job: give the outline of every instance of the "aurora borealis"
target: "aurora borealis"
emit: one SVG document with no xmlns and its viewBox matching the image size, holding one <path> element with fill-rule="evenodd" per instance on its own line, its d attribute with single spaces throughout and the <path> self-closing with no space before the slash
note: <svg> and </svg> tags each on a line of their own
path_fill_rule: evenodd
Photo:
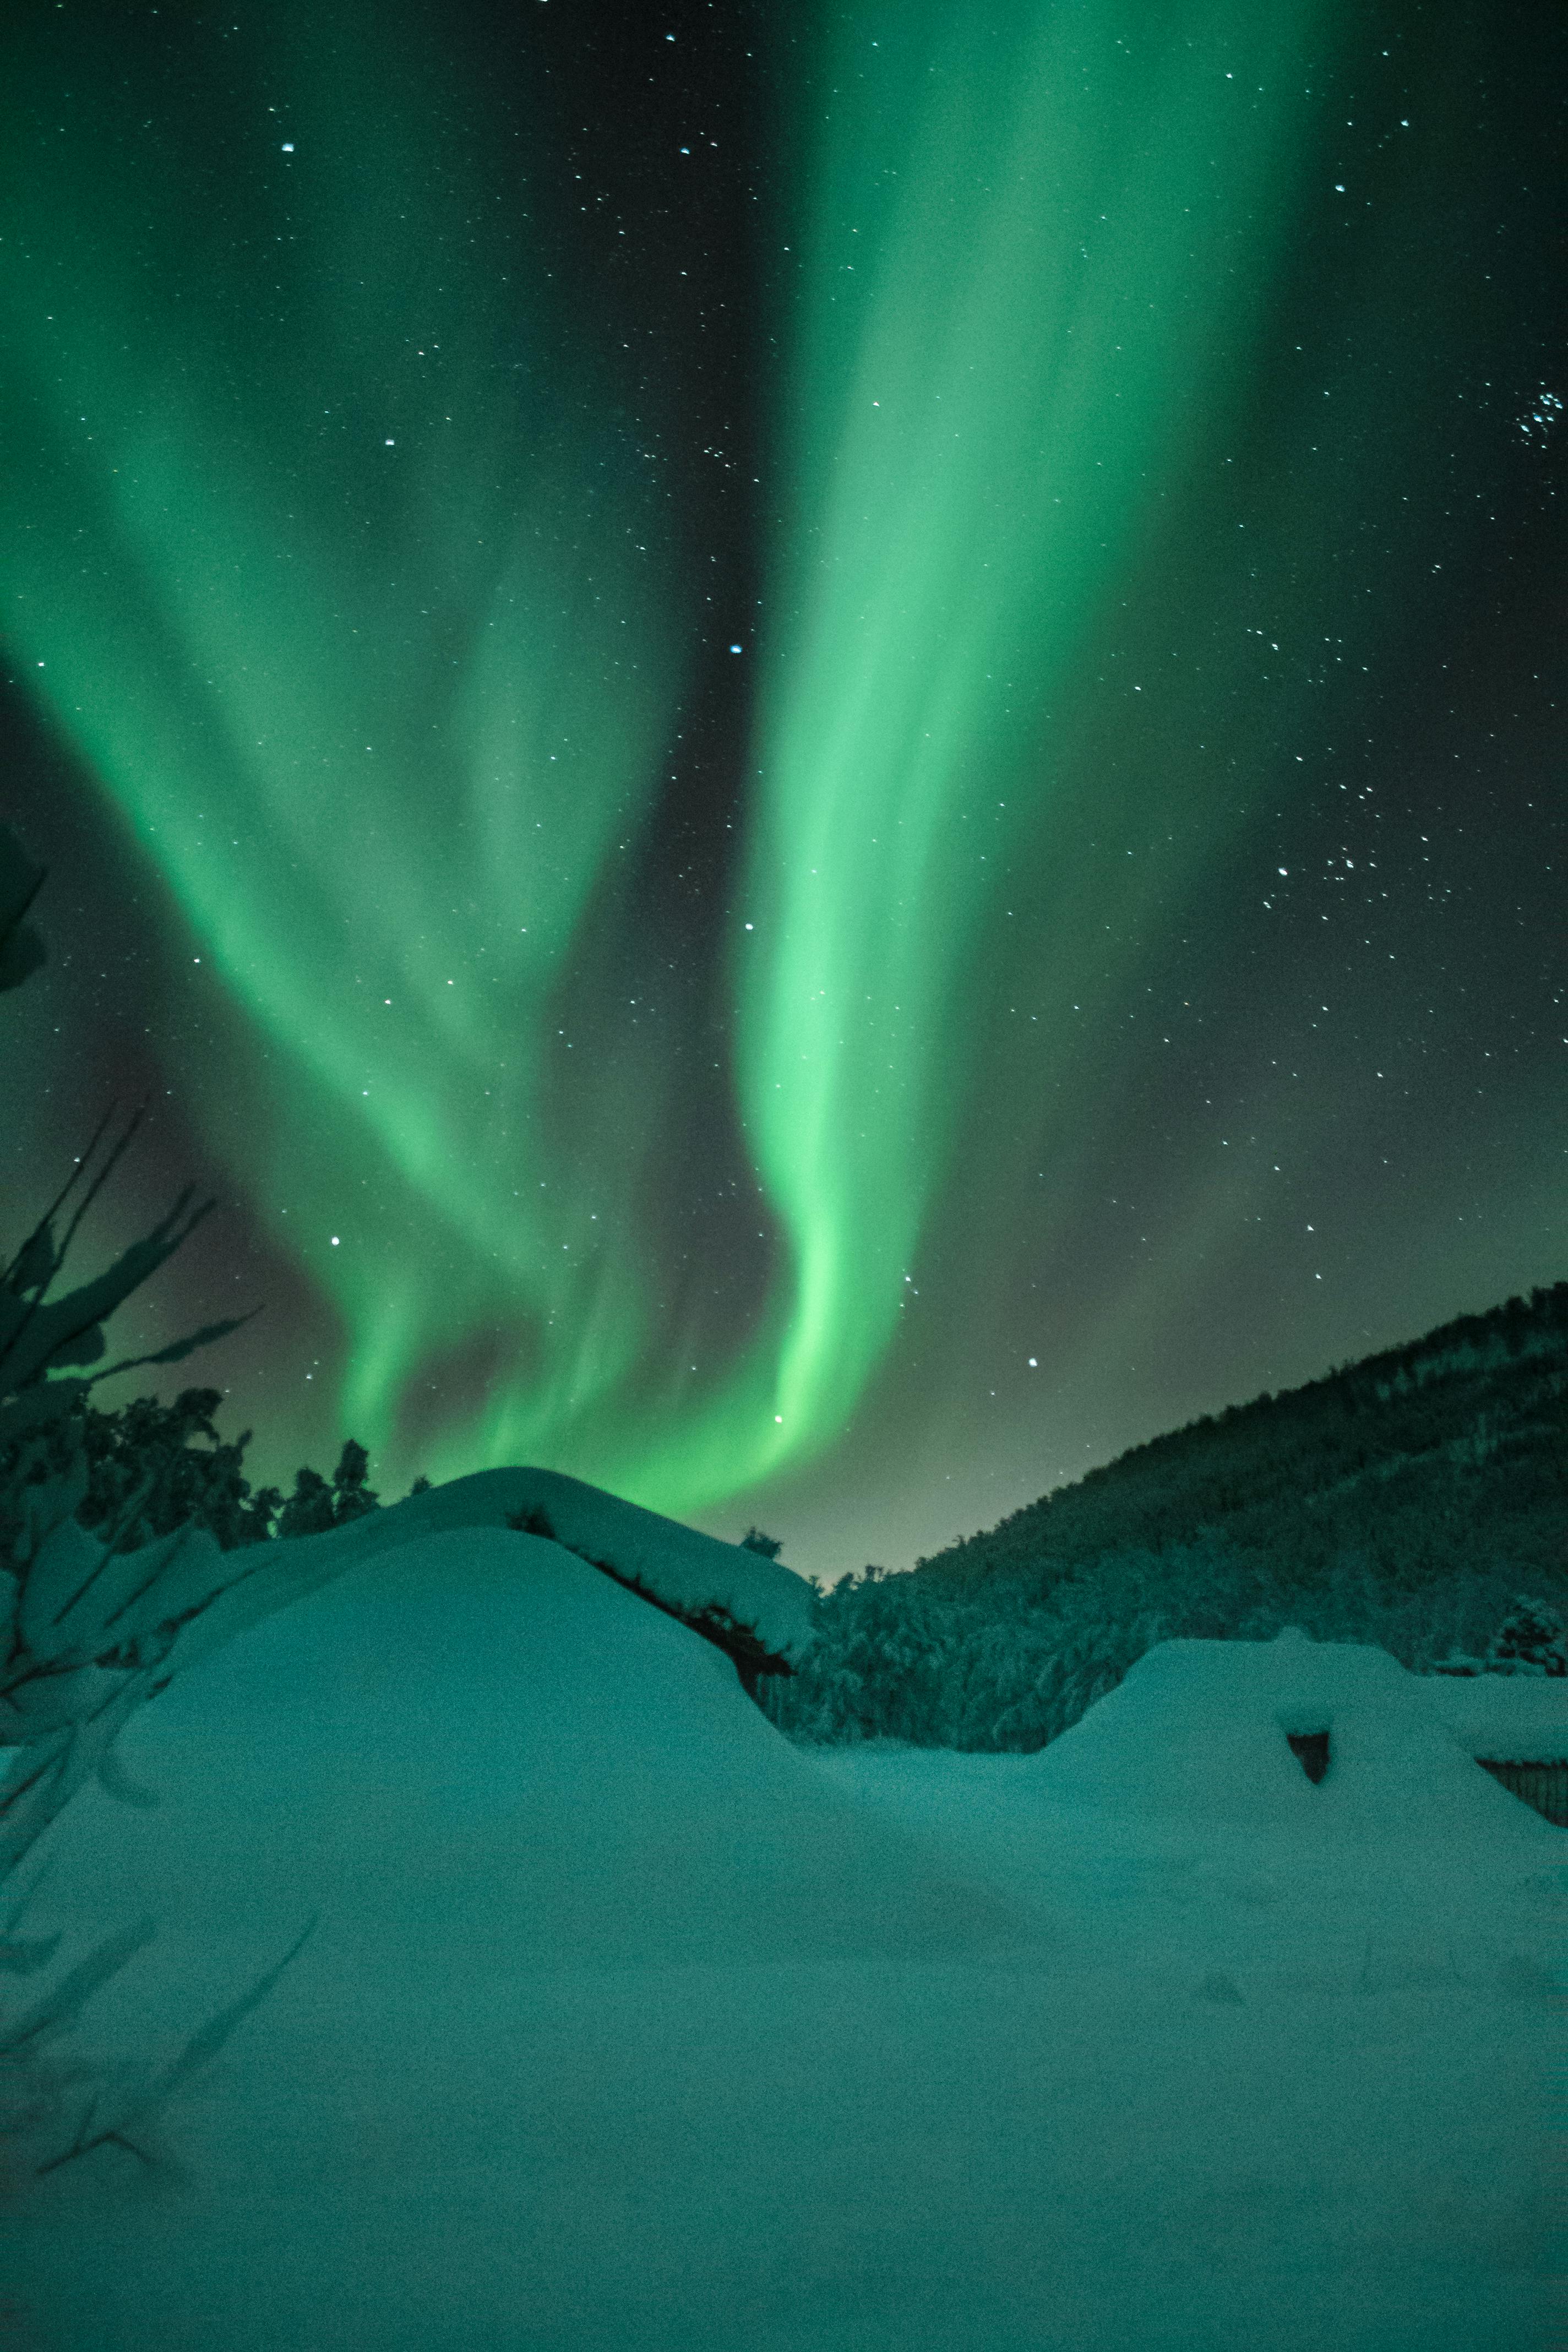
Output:
<svg viewBox="0 0 1568 2352">
<path fill-rule="evenodd" d="M 802 1569 L 903 1563 L 1154 1432 L 1565 1272 L 1560 409 L 1551 285 L 1563 198 L 1551 64 L 1564 38 L 1466 7 L 1006 5 L 310 10 L 289 0 L 254 17 L 35 6 L 6 37 L 1 590 L 9 699 L 4 810 L 53 871 L 38 916 L 54 960 L 6 1011 L 19 1115 L 0 1172 L 6 1230 L 31 1221 L 110 1096 L 157 1097 L 149 1147 L 98 1226 L 105 1251 L 203 1171 L 224 1208 L 116 1328 L 127 1348 L 264 1299 L 266 1313 L 183 1377 L 222 1386 L 261 1477 L 362 1439 L 383 1493 L 501 1463 L 558 1467 L 728 1535 L 760 1517 Z"/>
</svg>

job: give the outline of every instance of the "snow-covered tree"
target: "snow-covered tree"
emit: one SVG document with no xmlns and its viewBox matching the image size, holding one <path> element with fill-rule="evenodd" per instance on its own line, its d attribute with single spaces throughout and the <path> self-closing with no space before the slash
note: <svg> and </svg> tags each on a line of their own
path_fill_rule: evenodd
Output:
<svg viewBox="0 0 1568 2352">
<path fill-rule="evenodd" d="M 1568 1631 L 1562 1617 L 1543 1601 L 1516 1594 L 1513 1606 L 1481 1657 L 1456 1650 L 1436 1664 L 1436 1672 L 1459 1675 L 1490 1674 L 1568 1676 Z"/>
<path fill-rule="evenodd" d="M 1568 1676 L 1568 1631 L 1562 1617 L 1542 1601 L 1517 1595 L 1514 1608 L 1488 1649 L 1489 1672 Z"/>
</svg>

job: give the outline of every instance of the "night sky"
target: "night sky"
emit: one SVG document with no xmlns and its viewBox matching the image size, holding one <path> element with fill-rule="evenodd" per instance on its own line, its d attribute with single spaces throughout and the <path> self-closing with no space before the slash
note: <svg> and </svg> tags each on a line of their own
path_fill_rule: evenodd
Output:
<svg viewBox="0 0 1568 2352">
<path fill-rule="evenodd" d="M 81 1237 L 84 1276 L 195 1181 L 221 1202 L 183 1255 L 115 1318 L 117 1354 L 261 1304 L 243 1332 L 174 1370 L 100 1388 L 98 1402 L 210 1383 L 258 1480 L 363 1441 L 382 1495 L 497 1464 L 559 1467 L 731 1538 L 757 1519 L 801 1570 L 906 1565 L 1147 1436 L 1568 1274 L 1563 351 L 1568 34 L 1556 6 L 908 0 L 865 5 L 305 5 L 164 9 L 34 0 L 8 13 L 0 241 L 0 592 L 5 678 L 0 809 L 52 871 L 36 914 L 52 961 L 5 1005 L 0 1239 L 15 1245 L 113 1099 L 149 1122 Z"/>
</svg>

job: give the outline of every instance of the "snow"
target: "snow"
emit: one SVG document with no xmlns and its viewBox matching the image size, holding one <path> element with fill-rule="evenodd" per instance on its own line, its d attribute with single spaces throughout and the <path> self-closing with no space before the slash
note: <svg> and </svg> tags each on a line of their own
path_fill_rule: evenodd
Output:
<svg viewBox="0 0 1568 2352">
<path fill-rule="evenodd" d="M 1552 1763 L 1568 1760 L 1568 1678 L 1487 1673 L 1469 1677 L 1444 1675 L 1422 1678 L 1434 1713 L 1471 1757 L 1512 1763 Z"/>
<path fill-rule="evenodd" d="M 1320 1644 L 1290 1627 L 1271 1642 L 1174 1640 L 1156 1644 L 1133 1664 L 1121 1683 L 1041 1754 L 1037 1767 L 1045 1784 L 1062 1798 L 1141 1815 L 1229 1823 L 1287 1832 L 1299 1843 L 1388 1837 L 1438 1839 L 1448 1844 L 1535 1838 L 1540 1819 L 1474 1764 L 1506 1718 L 1513 1746 L 1525 1729 L 1524 1708 L 1482 1705 L 1468 1717 L 1451 1691 L 1474 1685 L 1461 1678 L 1414 1676 L 1381 1648 L 1352 1644 Z M 1531 1760 L 1548 1760 L 1568 1727 L 1568 1683 L 1558 1681 L 1555 1699 L 1535 1696 L 1529 1720 Z M 1321 1785 L 1310 1782 L 1289 1748 L 1287 1734 L 1329 1733 L 1331 1769 Z M 1537 1695 L 1554 1687 L 1542 1678 L 1525 1678 Z M 1472 1728 L 1483 1739 L 1480 1749 L 1466 1745 Z"/>
<path fill-rule="evenodd" d="M 1468 1759 L 1428 1689 L 1376 1653 L 1295 1643 L 1163 1644 L 1042 1755 L 973 1757 L 879 1747 L 800 1752 L 773 1731 L 720 1652 L 555 1544 L 482 1520 L 374 1547 L 360 1524 L 355 1564 L 228 1639 L 132 1719 L 116 1753 L 144 1809 L 89 1784 L 48 1832 L 26 1935 L 64 1930 L 60 1965 L 145 1913 L 162 1932 L 94 1997 L 73 2048 L 162 2063 L 320 1918 L 290 1968 L 160 2123 L 158 2172 L 109 2146 L 7 2199 L 3 2294 L 9 2342 L 59 2352 L 1532 2352 L 1552 2327 L 1552 2046 L 1568 1892 L 1568 1843 Z M 1329 1777 L 1312 1788 L 1285 1743 L 1300 1715 L 1334 1742 Z"/>
<path fill-rule="evenodd" d="M 643 1586 L 670 1606 L 693 1614 L 717 1608 L 753 1633 L 771 1654 L 796 1659 L 812 1640 L 809 1590 L 800 1578 L 762 1554 L 712 1538 L 563 1474 L 519 1466 L 473 1474 L 369 1513 L 329 1532 L 258 1547 L 259 1557 L 230 1555 L 231 1565 L 243 1559 L 250 1573 L 182 1633 L 176 1655 L 182 1668 L 270 1612 L 370 1557 L 439 1532 L 501 1527 L 521 1514 L 542 1514 L 556 1540 L 568 1549 Z"/>
</svg>

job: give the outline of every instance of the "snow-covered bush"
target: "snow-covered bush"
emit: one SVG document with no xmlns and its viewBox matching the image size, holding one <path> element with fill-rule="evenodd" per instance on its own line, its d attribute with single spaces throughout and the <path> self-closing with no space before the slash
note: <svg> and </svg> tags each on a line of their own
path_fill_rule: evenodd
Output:
<svg viewBox="0 0 1568 2352">
<path fill-rule="evenodd" d="M 1568 1631 L 1562 1617 L 1542 1601 L 1517 1596 L 1515 1608 L 1489 1645 L 1487 1664 L 1489 1672 L 1560 1676 L 1568 1675 Z"/>
<path fill-rule="evenodd" d="M 1543 1601 L 1516 1594 L 1513 1607 L 1480 1658 L 1457 1650 L 1436 1664 L 1435 1672 L 1461 1675 L 1487 1674 L 1555 1676 L 1568 1675 L 1568 1630 L 1561 1615 Z"/>
</svg>

